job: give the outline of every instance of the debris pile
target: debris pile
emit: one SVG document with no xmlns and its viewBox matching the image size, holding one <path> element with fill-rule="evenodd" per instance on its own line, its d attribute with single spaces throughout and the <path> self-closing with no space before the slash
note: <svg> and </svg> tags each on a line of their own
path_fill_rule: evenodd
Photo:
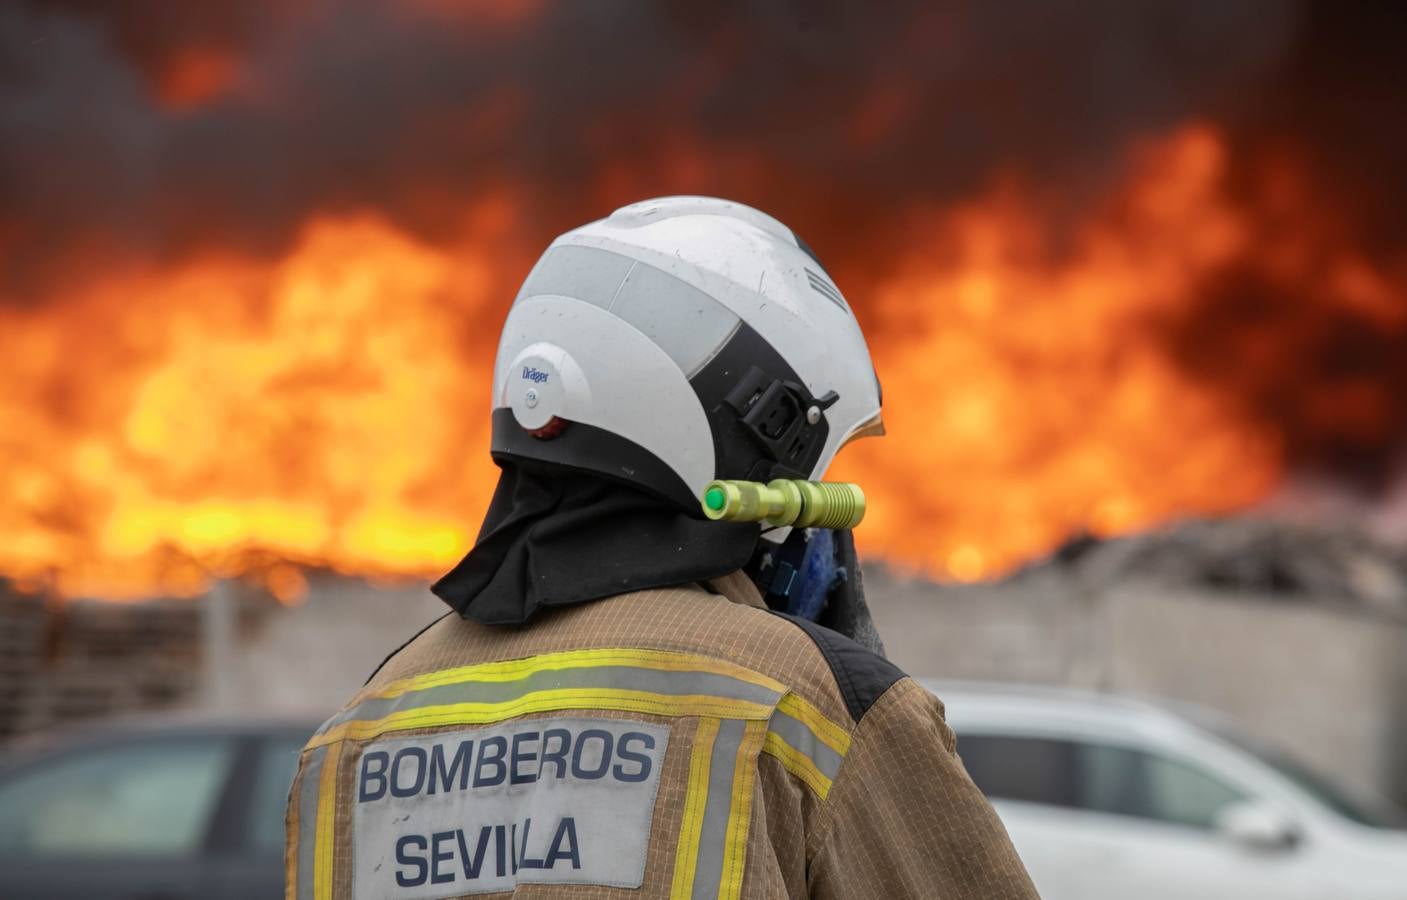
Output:
<svg viewBox="0 0 1407 900">
<path fill-rule="evenodd" d="M 200 605 L 189 600 L 158 600 L 136 603 L 90 601 L 54 602 L 19 590 L 0 580 L 0 740 L 55 725 L 96 716 L 166 707 L 183 700 L 201 685 Z"/>
<path fill-rule="evenodd" d="M 1213 593 L 1252 595 L 1281 602 L 1298 602 L 1349 607 L 1358 612 L 1407 623 L 1407 552 L 1380 542 L 1361 531 L 1342 526 L 1318 526 L 1255 518 L 1231 518 L 1211 520 L 1190 520 L 1163 530 L 1109 540 L 1080 536 L 1069 541 L 1047 559 L 1013 575 L 1013 584 L 1062 570 L 1074 570 L 1088 583 L 1103 586 L 1131 580 L 1153 580 L 1166 585 L 1192 588 Z"/>
</svg>

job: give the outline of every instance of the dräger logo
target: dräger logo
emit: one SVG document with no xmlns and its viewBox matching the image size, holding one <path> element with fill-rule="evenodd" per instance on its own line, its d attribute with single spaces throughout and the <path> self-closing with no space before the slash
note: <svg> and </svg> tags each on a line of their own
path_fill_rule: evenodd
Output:
<svg viewBox="0 0 1407 900">
<path fill-rule="evenodd" d="M 539 384 L 546 382 L 549 378 L 549 373 L 537 369 L 529 366 L 525 366 L 522 371 L 522 379 L 532 381 Z"/>
</svg>

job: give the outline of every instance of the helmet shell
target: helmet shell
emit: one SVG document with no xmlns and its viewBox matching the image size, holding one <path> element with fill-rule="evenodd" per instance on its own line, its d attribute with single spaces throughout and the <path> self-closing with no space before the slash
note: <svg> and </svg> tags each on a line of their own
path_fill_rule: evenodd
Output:
<svg viewBox="0 0 1407 900">
<path fill-rule="evenodd" d="M 635 203 L 556 238 L 533 268 L 509 312 L 499 344 L 494 375 L 493 452 L 496 458 L 547 461 L 623 481 L 697 510 L 697 494 L 714 478 L 820 477 L 844 442 L 873 428 L 879 421 L 881 393 L 864 338 L 845 298 L 807 247 L 783 223 L 743 204 L 705 197 L 669 197 Z"/>
</svg>

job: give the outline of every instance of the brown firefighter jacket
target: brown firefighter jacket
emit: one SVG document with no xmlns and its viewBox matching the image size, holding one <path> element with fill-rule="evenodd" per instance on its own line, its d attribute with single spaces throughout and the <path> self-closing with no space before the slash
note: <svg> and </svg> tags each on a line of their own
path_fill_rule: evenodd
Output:
<svg viewBox="0 0 1407 900">
<path fill-rule="evenodd" d="M 289 797 L 286 866 L 288 898 L 536 897 L 645 898 L 1033 898 L 1037 895 L 998 818 L 965 773 L 938 700 L 887 662 L 828 629 L 767 612 L 746 576 L 736 574 L 704 586 L 651 590 L 549 611 L 525 628 L 488 627 L 448 615 L 394 656 L 307 744 Z"/>
</svg>

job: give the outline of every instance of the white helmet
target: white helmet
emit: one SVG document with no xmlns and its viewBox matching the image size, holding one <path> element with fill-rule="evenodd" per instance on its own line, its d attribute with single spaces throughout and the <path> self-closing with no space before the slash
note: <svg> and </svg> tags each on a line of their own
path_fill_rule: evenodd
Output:
<svg viewBox="0 0 1407 900">
<path fill-rule="evenodd" d="M 492 453 L 499 460 L 539 460 L 597 474 L 644 489 L 697 513 L 699 492 L 713 478 L 819 478 L 844 442 L 866 434 L 882 433 L 880 388 L 862 332 L 843 296 L 809 248 L 781 222 L 742 204 L 705 197 L 668 197 L 635 203 L 556 238 L 529 274 L 506 319 L 495 363 Z"/>
</svg>

